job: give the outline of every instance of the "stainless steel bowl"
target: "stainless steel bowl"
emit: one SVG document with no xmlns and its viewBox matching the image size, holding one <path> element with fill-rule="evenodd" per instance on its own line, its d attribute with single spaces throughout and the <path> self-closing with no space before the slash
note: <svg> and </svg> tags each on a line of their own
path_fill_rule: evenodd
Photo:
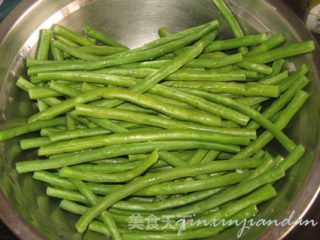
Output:
<svg viewBox="0 0 320 240">
<path fill-rule="evenodd" d="M 24 123 L 27 117 L 34 111 L 30 102 L 25 94 L 14 85 L 18 75 L 25 75 L 25 68 L 23 64 L 25 58 L 34 56 L 40 28 L 49 28 L 54 23 L 60 23 L 67 26 L 73 30 L 79 32 L 86 26 L 97 28 L 112 38 L 130 47 L 135 47 L 153 39 L 157 38 L 157 29 L 162 26 L 166 26 L 173 32 L 209 21 L 218 18 L 222 24 L 221 37 L 232 37 L 230 30 L 215 8 L 210 0 L 58 0 L 54 1 L 46 0 L 25 0 L 18 6 L 0 26 L 0 87 L 0 127 L 5 128 Z M 45 185 L 33 180 L 30 174 L 18 175 L 14 168 L 15 162 L 29 159 L 36 155 L 34 151 L 21 151 L 17 139 L 0 143 L 1 160 L 0 165 L 0 217 L 20 239 L 103 239 L 101 235 L 88 232 L 83 237 L 75 232 L 74 225 L 76 219 L 73 215 L 63 212 L 57 207 L 58 202 L 45 196 Z M 306 147 L 306 153 L 302 160 L 288 172 L 286 178 L 277 183 L 278 197 L 260 206 L 260 212 L 257 218 L 274 219 L 285 219 L 295 210 L 294 220 L 303 217 L 317 196 L 319 189 L 320 178 L 319 139 L 319 74 L 317 66 L 319 66 L 319 49 L 312 55 L 303 56 L 292 60 L 297 65 L 307 63 L 311 69 L 310 78 L 312 82 L 308 89 L 311 96 L 308 102 L 291 123 L 287 131 L 289 136 Z M 233 0 L 229 2 L 231 7 L 238 17 L 246 33 L 271 31 L 277 33 L 284 33 L 289 42 L 307 40 L 312 38 L 303 25 L 291 11 L 278 0 Z M 293 226 L 252 228 L 243 235 L 245 239 L 253 238 L 270 240 L 283 238 L 292 230 Z M 219 235 L 219 239 L 235 239 L 235 230 L 230 229 Z M 281 152 L 276 141 L 271 148 L 274 153 Z"/>
</svg>

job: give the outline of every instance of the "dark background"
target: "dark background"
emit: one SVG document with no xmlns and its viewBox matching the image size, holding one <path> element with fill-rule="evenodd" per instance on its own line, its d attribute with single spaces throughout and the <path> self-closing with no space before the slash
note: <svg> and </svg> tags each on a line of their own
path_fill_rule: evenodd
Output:
<svg viewBox="0 0 320 240">
<path fill-rule="evenodd" d="M 315 203 L 305 218 L 310 220 L 312 219 L 319 223 L 317 227 L 299 227 L 287 237 L 287 240 L 301 240 L 299 239 L 308 240 L 316 240 L 320 239 L 320 197 Z M 304 13 L 307 8 L 307 4 L 301 4 L 301 0 L 282 0 L 291 6 L 300 18 L 304 18 Z M 0 23 L 4 17 L 13 9 L 15 5 L 22 0 L 4 0 L 4 3 L 0 7 Z M 15 237 L 7 227 L 3 224 L 0 219 L 0 240 L 15 240 L 19 239 Z M 316 39 L 320 40 L 320 35 L 315 35 Z"/>
</svg>

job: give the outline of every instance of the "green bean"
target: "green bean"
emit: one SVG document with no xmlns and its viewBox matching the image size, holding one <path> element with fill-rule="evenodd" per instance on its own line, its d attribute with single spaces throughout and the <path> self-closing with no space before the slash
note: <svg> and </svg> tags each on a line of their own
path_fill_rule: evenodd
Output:
<svg viewBox="0 0 320 240">
<path fill-rule="evenodd" d="M 84 33 L 90 37 L 94 38 L 103 43 L 107 45 L 124 49 L 128 49 L 127 47 L 120 44 L 110 39 L 102 33 L 98 31 L 88 27 L 87 26 L 84 30 Z"/>
<path fill-rule="evenodd" d="M 72 190 L 76 190 L 76 188 L 70 180 L 61 177 L 57 174 L 49 172 L 43 171 L 37 171 L 33 173 L 33 178 L 50 184 L 50 185 L 59 187 Z M 114 185 L 116 184 L 110 185 L 92 183 L 88 183 L 89 188 L 95 193 L 98 194 L 107 194 L 113 191 L 118 189 L 121 185 Z"/>
<path fill-rule="evenodd" d="M 59 40 L 55 40 L 52 44 L 53 44 L 53 46 L 65 52 L 74 57 L 84 60 L 101 60 L 101 57 L 88 53 L 81 51 L 78 50 L 78 47 L 74 47 L 67 44 Z"/>
<path fill-rule="evenodd" d="M 236 152 L 240 150 L 238 147 L 231 146 L 231 147 L 219 145 L 214 143 L 209 143 L 193 141 L 166 141 L 158 142 L 154 142 L 142 143 L 126 144 L 114 145 L 98 149 L 91 150 L 85 151 L 78 153 L 68 154 L 60 156 L 57 156 L 52 159 L 33 160 L 29 161 L 20 162 L 16 163 L 16 168 L 19 173 L 23 173 L 33 171 L 52 169 L 88 162 L 99 160 L 106 158 L 116 157 L 125 155 L 143 153 L 147 153 L 154 150 L 158 148 L 159 150 L 166 151 L 180 150 L 200 148 L 207 149 L 228 148 L 228 151 Z"/>
<path fill-rule="evenodd" d="M 168 64 L 159 69 L 156 73 L 152 74 L 144 79 L 140 83 L 130 88 L 134 91 L 139 92 L 144 92 L 148 90 L 165 78 L 173 73 L 178 70 L 188 62 L 193 59 L 200 55 L 204 49 L 212 40 L 216 35 L 218 31 L 214 31 L 207 34 L 199 40 L 191 47 L 187 47 L 183 48 L 182 52 Z"/>
<path fill-rule="evenodd" d="M 84 197 L 86 200 L 91 206 L 96 204 L 98 200 L 96 196 L 83 181 L 75 179 L 70 179 L 70 180 L 72 183 L 77 189 Z"/>
<path fill-rule="evenodd" d="M 31 83 L 22 77 L 19 77 L 19 78 L 16 83 L 17 86 L 27 92 L 32 88 L 36 87 L 37 86 L 32 83 Z M 48 98 L 42 99 L 44 100 L 42 101 L 51 106 L 56 105 L 62 102 L 59 99 L 51 97 L 50 97 Z"/>
<path fill-rule="evenodd" d="M 47 137 L 39 137 L 35 138 L 31 138 L 23 139 L 20 141 L 20 146 L 22 150 L 30 149 L 35 148 L 46 145 L 51 143 L 50 139 Z"/>
<path fill-rule="evenodd" d="M 189 160 L 188 163 L 191 165 L 199 164 L 204 157 L 208 152 L 208 150 L 204 149 L 198 149 Z"/>
<path fill-rule="evenodd" d="M 195 33 L 201 31 L 211 25 L 215 25 L 214 26 L 215 29 L 219 28 L 219 24 L 218 21 L 214 20 L 214 21 L 197 26 L 184 30 L 181 31 L 163 38 L 159 38 L 143 45 L 144 46 L 134 49 L 130 50 L 127 52 L 135 53 L 151 49 L 158 47 L 162 45 L 167 44 L 174 41 L 182 39 L 182 38 Z M 117 54 L 117 56 L 120 56 L 124 54 L 122 54 Z"/>
<path fill-rule="evenodd" d="M 89 39 L 81 35 L 71 31 L 68 29 L 58 24 L 54 24 L 53 27 L 53 31 L 55 35 L 59 35 L 65 38 L 81 45 L 87 46 L 94 45 L 94 43 Z M 57 39 L 57 36 L 56 37 Z"/>
<path fill-rule="evenodd" d="M 76 129 L 76 124 L 74 119 L 69 116 L 71 115 L 67 114 L 66 117 L 66 125 L 68 130 L 72 130 Z"/>
<path fill-rule="evenodd" d="M 54 60 L 57 61 L 62 61 L 64 60 L 64 56 L 62 51 L 54 46 L 53 45 L 51 42 L 51 53 L 53 57 Z"/>
<path fill-rule="evenodd" d="M 54 143 L 41 147 L 38 152 L 39 156 L 72 152 L 117 144 L 142 142 L 151 141 L 185 140 L 201 141 L 224 144 L 225 146 L 233 144 L 238 145 L 249 145 L 250 141 L 249 137 L 239 137 L 215 133 L 209 133 L 204 131 L 194 130 L 185 130 L 159 130 L 146 132 L 142 131 L 129 132 L 96 136 Z"/>
<path fill-rule="evenodd" d="M 78 115 L 77 115 L 74 111 L 70 112 L 67 114 L 75 120 L 81 123 L 85 126 L 89 128 L 93 128 L 97 127 L 97 125 L 89 121 L 88 119 L 81 117 Z"/>
<path fill-rule="evenodd" d="M 165 80 L 171 80 L 176 81 L 180 80 L 201 81 L 245 81 L 246 79 L 245 71 L 241 70 L 236 70 L 228 72 L 218 72 L 210 70 L 203 71 L 189 70 L 182 70 L 178 73 L 170 76 Z"/>
<path fill-rule="evenodd" d="M 192 60 L 185 64 L 185 68 L 211 68 L 216 69 L 224 67 L 227 67 L 233 64 L 236 64 L 243 61 L 243 59 L 242 54 L 235 54 L 233 55 L 229 55 L 231 56 L 226 55 L 223 57 L 212 59 L 206 59 L 202 57 L 203 55 L 198 59 L 196 59 Z M 158 69 L 169 63 L 172 59 L 171 57 L 169 60 L 161 60 L 149 61 L 137 63 L 133 63 L 125 65 L 121 65 L 117 67 L 121 68 L 141 68 Z M 204 55 L 208 55 L 210 54 L 206 54 Z"/>
<path fill-rule="evenodd" d="M 268 37 L 266 33 L 259 33 L 261 34 L 249 35 L 239 38 L 231 39 L 216 41 L 212 42 L 205 50 L 205 52 L 212 52 L 226 50 L 242 47 L 247 47 L 256 45 L 268 40 Z"/>
<path fill-rule="evenodd" d="M 40 42 L 36 58 L 39 60 L 47 60 L 48 58 L 49 51 L 51 39 L 53 34 L 52 30 L 43 29 L 45 30 L 41 30 L 41 35 Z"/>
<path fill-rule="evenodd" d="M 74 166 L 73 169 L 92 172 L 107 173 L 118 173 L 126 171 L 138 166 L 140 163 L 140 161 L 133 161 L 135 162 L 116 163 L 118 164 L 113 163 L 109 163 L 91 164 L 83 164 Z"/>
<path fill-rule="evenodd" d="M 77 50 L 81 52 L 88 53 L 98 56 L 106 56 L 111 55 L 122 52 L 126 51 L 126 49 L 121 47 L 100 46 L 79 46 L 81 47 L 77 47 Z"/>
<path fill-rule="evenodd" d="M 88 119 L 92 122 L 98 126 L 102 128 L 110 131 L 116 133 L 124 133 L 129 131 L 129 130 L 122 126 L 121 126 L 118 124 L 109 120 L 110 119 L 101 119 L 89 117 Z"/>
<path fill-rule="evenodd" d="M 89 83 L 98 83 L 114 85 L 118 85 L 122 86 L 127 87 L 133 86 L 137 81 L 137 79 L 129 77 L 104 74 L 89 72 L 85 72 L 70 71 L 66 72 L 56 72 L 42 73 L 38 74 L 39 79 L 40 81 L 57 80 L 64 80 L 74 82 L 84 82 L 82 81 Z"/>
<path fill-rule="evenodd" d="M 55 35 L 54 38 L 63 42 L 71 46 L 72 47 L 78 47 L 81 46 L 77 43 L 76 43 L 73 41 L 60 35 Z M 66 55 L 65 57 L 67 57 Z M 69 55 L 68 57 L 70 57 Z"/>
<path fill-rule="evenodd" d="M 213 82 L 191 81 L 166 81 L 162 85 L 178 88 L 191 88 L 209 91 L 215 93 L 226 93 L 245 96 L 249 96 L 272 97 L 278 97 L 280 93 L 280 89 L 279 86 L 273 85 L 265 85 L 253 83 L 254 84 L 247 84 L 220 82 Z"/>
<path fill-rule="evenodd" d="M 49 133 L 49 137 L 51 142 L 57 142 L 66 140 L 92 136 L 102 135 L 107 134 L 112 132 L 102 128 L 88 128 L 90 129 L 84 128 L 86 129 L 77 129 L 73 130 L 61 131 L 57 132 Z"/>
<path fill-rule="evenodd" d="M 50 132 L 51 135 L 51 133 L 55 133 L 65 131 L 66 129 L 66 127 L 62 128 L 42 128 L 40 131 L 40 136 L 44 137 L 48 137 Z"/>
<path fill-rule="evenodd" d="M 51 97 L 57 97 L 62 96 L 62 94 L 52 89 L 45 87 L 33 87 L 28 90 L 29 98 L 32 99 L 39 99 Z"/>
<path fill-rule="evenodd" d="M 78 90 L 71 86 L 69 86 L 66 84 L 60 83 L 56 81 L 51 81 L 50 84 L 50 88 L 60 93 L 69 97 L 74 97 L 81 94 L 83 92 L 79 90 Z"/>
<path fill-rule="evenodd" d="M 49 108 L 48 104 L 46 104 L 46 102 L 41 99 L 38 99 L 37 102 L 37 104 L 36 104 L 39 110 L 39 112 L 41 112 Z"/>
<path fill-rule="evenodd" d="M 51 197 L 66 199 L 70 201 L 74 201 L 87 204 L 89 203 L 87 199 L 83 195 L 78 192 L 72 191 L 68 191 L 63 189 L 55 188 L 49 186 L 46 190 L 46 195 L 47 195 Z M 75 187 L 74 182 L 72 179 L 70 181 Z"/>
<path fill-rule="evenodd" d="M 193 105 L 197 106 L 201 106 L 202 109 L 206 111 L 210 110 L 209 111 L 215 114 L 231 120 L 241 124 L 247 124 L 248 118 L 244 117 L 243 115 L 229 109 L 217 105 L 204 100 L 181 92 L 173 91 L 171 90 L 170 98 L 177 99 L 175 100 L 182 101 L 187 101 L 187 103 Z M 158 86 L 154 86 L 151 90 L 152 93 L 156 93 L 168 97 L 169 91 L 170 89 L 164 87 L 164 86 L 156 85 Z M 95 77 L 104 77 L 99 74 L 85 74 L 80 73 L 83 79 L 89 79 L 88 76 Z M 56 75 L 58 79 L 60 75 L 53 74 L 47 74 L 46 79 L 54 78 L 54 75 Z M 133 87 L 134 83 L 130 83 L 128 80 L 124 80 L 125 83 L 121 85 L 128 85 L 128 84 Z M 72 76 L 73 74 L 74 73 L 69 74 Z M 120 79 L 116 79 L 117 82 Z M 65 76 L 65 74 L 61 75 Z M 178 95 L 183 95 L 181 96 Z"/>
<path fill-rule="evenodd" d="M 230 10 L 225 3 L 221 0 L 212 0 L 212 1 L 218 9 L 228 24 L 230 26 L 233 33 L 236 38 L 240 38 L 244 37 L 244 34 L 239 24 L 234 16 Z M 240 47 L 239 50 L 242 54 L 244 54 L 248 52 L 248 49 L 245 47 Z"/>
<path fill-rule="evenodd" d="M 111 68 L 105 68 L 94 71 L 97 73 L 111 73 L 109 74 L 115 73 L 127 76 L 129 73 L 136 76 L 141 78 L 155 72 L 155 69 L 158 69 L 170 63 L 173 58 L 169 60 L 159 60 L 143 62 L 117 66 L 117 69 Z M 192 60 L 185 64 L 185 68 L 195 69 L 198 68 L 212 68 L 216 68 L 216 72 L 220 68 L 241 62 L 243 58 L 241 54 L 235 54 L 230 56 L 226 55 L 223 57 L 211 59 L 210 60 L 202 57 L 200 59 L 196 59 Z M 59 63 L 63 63 L 63 61 L 42 61 L 31 59 L 27 59 L 27 66 L 32 66 L 47 65 Z M 262 70 L 269 72 L 271 68 L 267 68 L 263 65 L 262 65 L 266 70 Z M 129 70 L 125 71 L 124 69 L 135 69 L 130 71 Z M 141 68 L 145 69 L 146 73 L 141 70 Z M 203 56 L 208 56 L 211 54 L 200 55 Z M 44 77 L 46 72 L 42 73 Z M 257 65 L 260 69 L 260 65 Z M 51 72 L 48 72 L 49 75 Z"/>
<path fill-rule="evenodd" d="M 284 169 L 277 168 L 268 171 L 265 173 L 257 177 L 250 180 L 244 181 L 236 185 L 232 186 L 221 192 L 209 198 L 177 209 L 169 210 L 161 214 L 169 215 L 175 218 L 191 214 L 202 214 L 208 210 L 213 209 L 227 202 L 235 199 L 245 195 L 262 186 L 269 183 L 273 183 L 274 181 L 279 179 L 284 176 Z M 155 215 L 161 217 L 161 215 L 156 213 Z"/>
<path fill-rule="evenodd" d="M 83 61 L 76 61 L 59 63 L 48 65 L 33 66 L 28 69 L 28 74 L 33 75 L 40 72 L 54 71 L 71 70 L 92 70 L 107 67 L 147 60 L 155 58 L 163 55 L 174 50 L 175 49 L 183 47 L 191 43 L 205 35 L 209 32 L 218 26 L 218 21 L 214 21 L 209 23 L 207 27 L 202 30 L 191 35 L 187 35 L 187 36 L 179 40 L 174 41 L 158 47 L 140 52 L 134 52 L 128 53 L 124 55 L 120 58 L 115 55 L 111 55 L 108 59 L 99 60 Z"/>
<path fill-rule="evenodd" d="M 210 177 L 206 179 L 196 180 L 191 181 L 186 184 L 186 182 L 171 182 L 159 184 L 155 186 L 148 187 L 136 193 L 136 195 L 147 196 L 151 196 L 158 195 L 162 193 L 171 194 L 175 194 L 186 193 L 205 190 L 222 187 L 235 184 L 240 182 L 248 177 L 248 173 L 244 173 L 240 174 L 235 172 L 234 173 L 230 173 L 222 176 L 218 176 Z"/>
<path fill-rule="evenodd" d="M 267 118 L 271 118 L 273 116 L 283 108 L 295 95 L 295 94 L 306 86 L 309 82 L 309 80 L 305 78 L 300 78 L 284 93 L 266 109 L 262 114 L 263 116 Z M 250 122 L 248 126 L 248 128 L 255 129 L 259 128 L 259 124 L 255 122 Z"/>
<path fill-rule="evenodd" d="M 97 91 L 93 91 L 88 93 L 84 93 L 74 98 L 72 98 L 62 102 L 61 103 L 50 108 L 43 112 L 36 114 L 29 119 L 29 122 L 37 121 L 38 120 L 52 118 L 61 114 L 67 112 L 72 109 L 75 103 L 80 102 L 84 102 L 93 101 L 101 98 L 101 95 L 97 93 L 96 95 Z M 95 93 L 93 97 L 93 92 Z M 44 117 L 42 116 L 45 115 Z"/>
<path fill-rule="evenodd" d="M 103 88 L 79 95 L 58 105 L 52 107 L 46 111 L 36 114 L 29 119 L 29 123 L 38 120 L 51 118 L 55 116 L 59 115 L 71 109 L 78 103 L 87 103 L 85 102 L 96 100 L 102 97 L 110 99 L 115 99 L 115 98 L 128 101 L 137 105 L 152 109 L 176 118 L 183 120 L 188 120 L 204 124 L 213 126 L 217 126 L 221 125 L 221 120 L 220 118 L 204 112 L 198 112 L 194 116 L 194 111 L 189 109 L 184 108 L 163 102 L 142 94 L 136 93 L 129 90 L 124 89 L 108 88 Z"/>
<path fill-rule="evenodd" d="M 87 185 L 87 184 L 79 180 L 73 179 L 72 178 L 72 182 L 80 192 L 81 193 L 83 194 L 91 206 L 96 204 L 98 200 L 98 199 L 96 196 L 90 189 Z M 113 239 L 121 240 L 121 238 L 119 234 L 118 229 L 112 217 L 109 212 L 104 211 L 101 215 L 100 217 L 106 225 L 110 232 Z"/>
<path fill-rule="evenodd" d="M 280 86 L 281 92 L 285 91 L 287 89 L 296 81 L 300 78 L 304 76 L 308 73 L 309 69 L 308 68 L 305 64 L 302 64 L 299 68 L 286 79 L 285 79 L 279 84 Z"/>
<path fill-rule="evenodd" d="M 170 35 L 167 28 L 166 27 L 162 27 L 158 29 L 158 33 L 160 37 L 165 37 Z"/>
<path fill-rule="evenodd" d="M 88 181 L 93 182 L 125 182 L 131 180 L 136 177 L 139 176 L 152 166 L 154 164 L 158 161 L 158 155 L 156 151 L 155 151 L 150 155 L 151 156 L 142 162 L 136 167 L 126 172 L 122 173 L 117 173 L 111 174 L 94 172 L 90 172 L 82 170 L 66 167 L 65 167 L 59 171 L 59 175 L 63 177 L 71 178 Z"/>
<path fill-rule="evenodd" d="M 180 158 L 169 152 L 164 151 L 160 151 L 159 154 L 160 159 L 166 162 L 170 165 L 175 167 L 182 166 L 186 166 L 187 164 L 186 162 L 180 159 Z"/>
<path fill-rule="evenodd" d="M 148 203 L 142 202 L 141 202 L 119 201 L 112 206 L 112 208 L 127 210 L 140 211 L 157 211 L 172 208 L 177 207 L 198 201 L 202 200 L 211 196 L 221 191 L 224 188 L 215 188 L 217 189 L 212 189 L 200 192 L 200 191 L 186 195 L 178 196 L 179 197 L 174 197 L 160 201 Z"/>
<path fill-rule="evenodd" d="M 224 219 L 230 224 L 222 224 L 222 222 L 216 226 L 204 228 L 197 229 L 192 231 L 188 231 L 182 232 L 181 230 L 177 236 L 177 233 L 165 232 L 150 232 L 146 233 L 138 232 L 123 232 L 122 236 L 124 240 L 134 240 L 157 239 L 165 239 L 170 240 L 183 239 L 187 239 L 204 238 L 216 235 L 223 230 L 233 225 L 237 222 L 241 222 L 245 219 L 251 218 L 251 217 L 255 216 L 258 211 L 255 205 L 253 205 L 237 213 L 230 218 Z M 98 226 L 94 226 L 90 229 L 95 229 L 98 231 L 107 232 L 100 224 Z"/>
<path fill-rule="evenodd" d="M 205 111 L 209 112 L 226 119 L 232 121 L 241 125 L 246 125 L 248 121 L 248 117 L 245 116 L 229 108 L 227 108 L 218 104 L 213 103 L 197 96 L 193 96 L 192 94 L 185 93 L 176 89 L 170 88 L 166 86 L 160 85 L 155 85 L 150 91 L 150 92 L 161 95 L 165 97 L 174 99 L 188 104 L 198 108 Z"/>
<path fill-rule="evenodd" d="M 120 240 L 123 238 L 120 235 L 119 230 L 112 216 L 109 212 L 106 211 L 102 213 L 100 217 L 103 221 L 106 226 L 109 230 L 110 234 L 112 238 L 112 239 L 116 240 Z"/>
<path fill-rule="evenodd" d="M 275 126 L 276 126 L 280 129 L 281 129 L 285 128 L 288 123 L 291 119 L 301 107 L 307 99 L 310 96 L 305 92 L 300 90 L 295 96 L 289 104 L 282 112 L 278 119 L 275 122 Z M 232 159 L 239 159 L 252 156 L 252 155 L 265 146 L 275 137 L 268 131 L 265 131 L 253 142 L 248 146 L 245 148 L 241 150 L 241 152 L 230 158 Z"/>
<path fill-rule="evenodd" d="M 281 47 L 271 50 L 270 51 L 261 53 L 251 56 L 245 58 L 246 60 L 258 63 L 267 63 L 272 62 L 279 59 L 286 58 L 311 52 L 315 50 L 315 46 L 313 41 L 306 41 L 304 42 L 295 43 L 285 46 Z"/>
<path fill-rule="evenodd" d="M 224 73 L 219 71 L 211 70 L 199 70 L 187 69 L 183 69 L 177 71 L 166 78 L 166 80 L 182 80 L 205 81 L 245 81 L 246 79 L 245 71 L 241 70 L 237 70 Z M 115 75 L 142 78 L 146 77 L 151 74 L 157 71 L 156 69 L 146 68 L 126 69 L 128 68 L 106 68 L 108 69 L 103 69 L 95 72 L 100 73 L 105 73 Z M 199 60 L 201 59 L 196 59 Z"/>
<path fill-rule="evenodd" d="M 229 169 L 238 165 L 237 167 L 238 169 L 241 164 L 243 168 L 246 164 L 248 168 L 249 167 L 255 167 L 247 163 L 251 162 L 254 165 L 260 161 L 244 159 L 243 161 L 230 162 L 226 163 L 222 161 L 203 164 L 197 166 L 193 166 L 181 167 L 170 169 L 165 172 L 159 173 L 154 173 L 147 176 L 142 177 L 130 183 L 119 189 L 119 191 L 113 192 L 104 197 L 100 200 L 98 204 L 88 210 L 79 220 L 76 225 L 78 232 L 83 232 L 94 218 L 98 216 L 105 210 L 109 208 L 113 204 L 126 197 L 146 187 L 158 184 L 163 182 L 172 180 L 184 177 L 189 177 L 212 172 L 213 171 L 217 172 L 226 170 L 226 168 Z"/>
<path fill-rule="evenodd" d="M 241 104 L 243 104 L 249 106 L 253 106 L 264 102 L 268 100 L 270 98 L 262 97 L 239 97 L 234 100 Z"/>
<path fill-rule="evenodd" d="M 192 223 L 185 225 L 185 230 L 189 230 L 194 229 L 201 227 L 201 224 L 207 222 L 205 223 L 209 223 L 214 219 L 224 219 L 231 216 L 240 211 L 250 206 L 251 205 L 256 205 L 268 200 L 276 196 L 276 190 L 272 187 L 273 186 L 269 184 L 265 186 L 264 186 L 244 197 L 229 204 L 215 212 L 206 214 L 205 215 L 192 220 Z M 176 228 L 178 227 L 180 226 L 176 226 Z"/>
<path fill-rule="evenodd" d="M 259 54 L 265 52 L 266 52 L 271 49 L 274 48 L 279 45 L 285 42 L 285 38 L 284 38 L 283 34 L 278 34 L 274 36 L 273 36 L 268 40 L 260 44 L 260 45 L 256 47 L 252 50 L 245 54 L 247 55 L 244 56 L 248 57 Z"/>
<path fill-rule="evenodd" d="M 216 159 L 220 152 L 215 150 L 209 150 L 208 152 L 201 161 L 201 163 L 205 163 L 213 161 Z"/>
<path fill-rule="evenodd" d="M 279 59 L 275 61 L 274 61 L 272 65 L 272 67 L 273 71 L 271 75 L 274 76 L 280 74 L 284 65 L 286 61 L 283 59 Z"/>
<path fill-rule="evenodd" d="M 197 124 L 189 122 L 173 120 L 173 119 L 166 118 L 153 115 L 117 109 L 107 109 L 101 108 L 85 105 L 76 105 L 76 112 L 81 115 L 83 115 L 100 118 L 108 118 L 118 120 L 123 120 L 125 121 L 129 119 L 133 122 L 141 124 L 144 124 L 156 126 L 168 129 L 190 129 L 201 130 L 230 135 L 239 136 L 247 136 L 254 139 L 256 135 L 255 131 L 250 130 L 241 128 L 219 128 Z"/>
<path fill-rule="evenodd" d="M 244 209 L 253 204 L 258 204 L 276 196 L 276 192 L 274 188 L 269 184 L 264 186 L 244 197 L 230 203 L 222 207 L 216 211 L 207 213 L 204 215 L 194 218 L 189 219 L 187 225 L 185 221 L 181 223 L 181 220 L 177 220 L 182 224 L 175 224 L 170 228 L 166 229 L 166 231 L 174 231 L 172 232 L 178 231 L 182 229 L 186 231 L 187 230 L 198 229 L 204 227 L 208 227 L 211 222 L 215 219 L 225 219 Z M 159 224 L 160 229 L 164 229 L 165 224 Z M 155 231 L 154 229 L 150 231 Z"/>
<path fill-rule="evenodd" d="M 187 92 L 190 92 L 194 94 L 211 100 L 217 103 L 222 104 L 228 107 L 230 107 L 243 113 L 246 114 L 261 125 L 262 126 L 272 133 L 275 137 L 283 146 L 289 152 L 295 148 L 295 143 L 286 136 L 278 127 L 265 117 L 261 114 L 253 109 L 245 105 L 240 104 L 233 100 L 233 99 L 215 94 L 212 94 L 196 90 L 190 90 L 192 91 L 187 90 Z"/>
<path fill-rule="evenodd" d="M 262 174 L 271 169 L 275 166 L 275 161 L 270 154 L 266 153 L 264 153 L 264 160 L 256 169 L 251 172 L 249 177 L 247 178 L 250 179 L 254 178 Z"/>
<path fill-rule="evenodd" d="M 32 88 L 36 86 L 30 82 L 22 77 L 19 77 L 16 83 L 16 87 L 17 86 L 23 90 L 27 92 Z"/>
<path fill-rule="evenodd" d="M 297 161 L 301 159 L 301 158 L 305 152 L 305 150 L 303 146 L 302 145 L 298 145 L 284 160 L 284 161 L 281 162 L 278 167 L 286 170 L 293 166 Z"/>
<path fill-rule="evenodd" d="M 272 77 L 260 80 L 259 83 L 266 84 L 268 84 L 273 85 L 278 84 L 283 80 L 289 77 L 289 72 L 287 71 L 285 71 L 276 75 L 273 75 Z"/>
<path fill-rule="evenodd" d="M 55 118 L 55 119 L 38 121 L 20 126 L 9 128 L 4 130 L 0 130 L 0 141 L 2 141 L 28 133 L 35 132 L 43 128 L 49 127 L 62 126 L 66 124 L 66 122 L 65 117 L 58 117 L 60 118 Z"/>
</svg>

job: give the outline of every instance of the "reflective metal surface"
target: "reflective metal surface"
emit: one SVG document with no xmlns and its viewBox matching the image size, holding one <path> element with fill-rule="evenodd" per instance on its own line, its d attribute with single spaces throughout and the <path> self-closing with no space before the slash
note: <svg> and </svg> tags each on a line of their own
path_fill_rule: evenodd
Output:
<svg viewBox="0 0 320 240">
<path fill-rule="evenodd" d="M 112 38 L 130 47 L 135 47 L 153 39 L 157 38 L 157 29 L 162 26 L 167 26 L 170 32 L 174 32 L 218 18 L 222 24 L 222 38 L 232 37 L 230 30 L 216 10 L 210 0 L 57 0 L 42 0 L 38 1 L 24 0 L 19 6 L 0 26 L 0 128 L 5 128 L 23 123 L 34 110 L 26 94 L 16 88 L 15 83 L 18 75 L 25 75 L 23 59 L 34 55 L 40 28 L 49 28 L 52 24 L 57 22 L 67 26 L 73 30 L 80 32 L 86 26 L 97 28 Z M 19 138 L 0 143 L 0 216 L 16 235 L 23 239 L 106 239 L 102 236 L 94 233 L 87 233 L 83 236 L 75 233 L 74 224 L 77 218 L 58 209 L 58 201 L 45 197 L 45 185 L 32 179 L 30 174 L 18 175 L 14 168 L 15 162 L 30 159 L 36 155 L 34 151 L 21 152 L 18 144 Z M 312 83 L 307 90 L 310 94 L 310 99 L 304 107 L 290 124 L 287 131 L 289 136 L 306 147 L 306 153 L 303 159 L 293 168 L 288 172 L 286 178 L 277 183 L 278 197 L 260 206 L 260 213 L 256 218 L 273 219 L 277 218 L 282 219 L 288 217 L 295 210 L 294 220 L 303 216 L 308 209 L 319 192 L 320 175 L 319 148 L 319 73 L 316 66 L 320 66 L 318 49 L 315 54 L 301 57 L 294 60 L 295 65 L 307 62 L 311 70 L 310 77 Z M 263 1 L 253 0 L 231 0 L 230 5 L 238 17 L 243 27 L 247 33 L 260 32 L 271 30 L 276 33 L 284 33 L 289 42 L 300 40 L 306 40 L 312 38 L 295 15 L 277 0 L 267 0 Z M 254 228 L 244 233 L 244 239 L 256 238 L 261 239 L 282 239 L 293 227 L 287 227 Z M 236 230 L 230 229 L 216 237 L 207 239 L 234 239 Z M 278 149 L 278 145 L 275 141 L 270 150 L 275 154 L 279 153 L 286 154 Z"/>
</svg>

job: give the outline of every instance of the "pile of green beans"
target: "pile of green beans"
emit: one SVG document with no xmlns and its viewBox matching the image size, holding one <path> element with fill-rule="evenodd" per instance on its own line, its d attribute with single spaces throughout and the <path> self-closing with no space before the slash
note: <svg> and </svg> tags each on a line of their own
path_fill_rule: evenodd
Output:
<svg viewBox="0 0 320 240">
<path fill-rule="evenodd" d="M 15 85 L 27 93 L 31 101 L 35 101 L 38 112 L 28 118 L 25 125 L 0 130 L 0 142 L 29 133 L 40 133 L 20 140 L 21 149 L 35 151 L 38 157 L 17 162 L 16 169 L 19 174 L 33 174 L 33 178 L 48 184 L 46 195 L 61 199 L 60 208 L 81 216 L 75 226 L 78 232 L 93 231 L 108 235 L 117 240 L 126 239 L 197 239 L 216 235 L 227 227 L 221 225 L 206 227 L 181 220 L 192 217 L 191 222 L 209 221 L 213 219 L 238 220 L 249 218 L 257 213 L 259 204 L 277 196 L 272 184 L 285 176 L 285 172 L 304 156 L 305 149 L 282 132 L 309 97 L 308 93 L 303 90 L 309 83 L 307 66 L 303 64 L 294 72 L 289 72 L 285 64 L 286 58 L 311 52 L 315 49 L 313 41 L 286 44 L 283 34 L 274 35 L 267 33 L 246 35 L 223 0 L 212 0 L 232 30 L 234 38 L 216 41 L 221 26 L 217 20 L 172 34 L 164 27 L 159 29 L 159 38 L 135 49 L 130 49 L 111 39 L 103 33 L 88 27 L 84 29 L 84 36 L 56 23 L 51 30 L 42 30 L 36 59 L 26 59 L 28 80 L 20 76 Z M 285 157 L 270 154 L 265 148 L 273 138 L 279 142 L 287 153 Z M 141 225 L 133 225 L 134 221 L 150 222 L 151 218 L 159 222 L 145 228 Z M 174 224 L 168 229 L 163 221 L 170 215 Z"/>
</svg>

